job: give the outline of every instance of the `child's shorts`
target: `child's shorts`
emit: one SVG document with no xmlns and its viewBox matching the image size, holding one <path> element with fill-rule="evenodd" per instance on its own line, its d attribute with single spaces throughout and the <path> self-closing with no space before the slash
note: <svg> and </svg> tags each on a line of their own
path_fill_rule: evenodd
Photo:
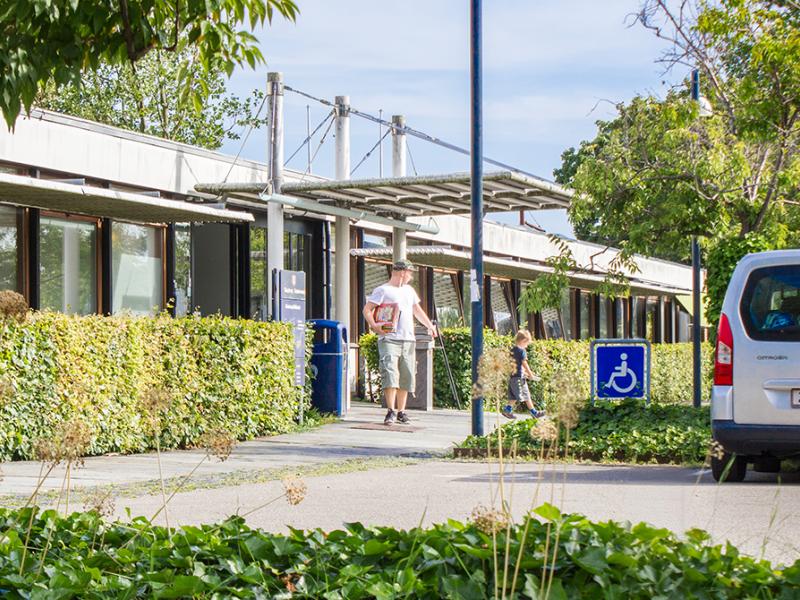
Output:
<svg viewBox="0 0 800 600">
<path fill-rule="evenodd" d="M 531 401 L 531 396 L 527 381 L 524 377 L 512 376 L 509 381 L 508 392 L 508 399 L 517 402 L 522 402 Z"/>
</svg>

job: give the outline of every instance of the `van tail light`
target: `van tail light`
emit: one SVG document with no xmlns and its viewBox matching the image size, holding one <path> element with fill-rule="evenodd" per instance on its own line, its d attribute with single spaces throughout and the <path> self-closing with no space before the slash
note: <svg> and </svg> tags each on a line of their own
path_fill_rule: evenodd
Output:
<svg viewBox="0 0 800 600">
<path fill-rule="evenodd" d="M 714 377 L 714 385 L 733 385 L 733 337 L 729 321 L 726 315 L 722 314 L 720 320 L 716 343 Z"/>
</svg>

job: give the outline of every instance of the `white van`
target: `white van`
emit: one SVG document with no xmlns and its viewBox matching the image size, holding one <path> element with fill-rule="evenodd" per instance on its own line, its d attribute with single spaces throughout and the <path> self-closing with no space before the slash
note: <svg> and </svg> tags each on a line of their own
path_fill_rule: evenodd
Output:
<svg viewBox="0 0 800 600">
<path fill-rule="evenodd" d="M 800 249 L 758 253 L 745 256 L 738 264 L 728 286 L 722 309 L 716 343 L 714 379 L 711 401 L 712 434 L 725 453 L 712 457 L 712 474 L 717 481 L 743 481 L 749 462 L 757 471 L 778 472 L 781 459 L 800 455 Z"/>
</svg>

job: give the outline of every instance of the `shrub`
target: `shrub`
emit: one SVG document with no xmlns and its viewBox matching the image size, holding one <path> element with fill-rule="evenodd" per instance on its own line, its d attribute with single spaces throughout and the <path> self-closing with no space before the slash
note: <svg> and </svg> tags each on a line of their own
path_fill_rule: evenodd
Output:
<svg viewBox="0 0 800 600">
<path fill-rule="evenodd" d="M 711 545 L 708 534 L 693 529 L 683 537 L 645 524 L 595 523 L 579 515 L 562 515 L 554 506 L 544 505 L 520 523 L 492 534 L 479 522 L 464 524 L 455 522 L 408 530 L 350 524 L 343 530 L 329 532 L 292 530 L 288 535 L 272 534 L 248 527 L 241 518 L 232 518 L 219 524 L 167 529 L 137 518 L 130 524 L 104 522 L 96 513 L 75 513 L 65 518 L 52 511 L 31 515 L 31 509 L 0 510 L 0 529 L 6 533 L 0 545 L 0 591 L 10 598 L 130 598 L 134 597 L 255 598 L 490 598 L 502 587 L 503 559 L 507 554 L 509 575 L 519 568 L 514 598 L 538 598 L 545 560 L 548 574 L 552 573 L 551 598 L 589 599 L 602 598 L 793 598 L 800 583 L 800 562 L 784 568 L 740 554 L 733 545 Z M 501 595 L 511 598 L 511 575 Z M 23 552 L 29 521 L 31 536 Z M 501 563 L 495 569 L 495 547 Z"/>
<path fill-rule="evenodd" d="M 528 351 L 530 368 L 541 377 L 541 381 L 529 383 L 534 402 L 549 408 L 557 402 L 558 392 L 553 385 L 556 373 L 566 374 L 580 381 L 588 398 L 590 391 L 589 341 L 534 340 Z M 692 403 L 693 394 L 692 361 L 692 344 L 683 343 L 679 344 L 652 344 L 651 395 L 653 403 Z M 442 329 L 449 360 L 461 405 L 467 407 L 471 399 L 471 336 L 469 328 Z M 434 356 L 434 405 L 442 407 L 455 407 L 441 349 L 437 344 Z M 361 350 L 365 357 L 367 368 L 374 373 L 378 371 L 377 335 L 369 333 L 360 339 Z M 703 395 L 707 402 L 709 396 L 713 370 L 713 355 L 711 345 L 703 344 Z M 512 347 L 513 341 L 510 336 L 501 336 L 492 330 L 485 330 L 484 348 Z"/>
<path fill-rule="evenodd" d="M 646 406 L 643 401 L 630 400 L 621 402 L 598 402 L 593 406 L 586 406 L 580 411 L 577 426 L 569 433 L 569 456 L 581 459 L 600 461 L 615 461 L 639 463 L 688 464 L 703 463 L 711 443 L 710 416 L 708 407 L 694 408 L 690 406 L 670 404 Z M 504 447 L 510 448 L 514 440 L 521 452 L 539 453 L 541 442 L 530 434 L 537 421 L 533 419 L 524 419 L 503 426 Z M 466 448 L 487 448 L 487 437 L 470 436 L 460 445 Z M 498 435 L 495 430 L 488 438 L 492 447 L 496 447 Z M 563 431 L 559 446 L 563 449 L 565 438 Z"/>
<path fill-rule="evenodd" d="M 293 385 L 293 341 L 291 325 L 216 317 L 204 318 L 70 316 L 47 312 L 33 314 L 26 322 L 0 318 L 0 390 L 3 400 L 0 410 L 0 459 L 32 459 L 35 440 L 52 437 L 59 424 L 77 418 L 83 420 L 91 430 L 90 454 L 140 452 L 154 448 L 154 433 L 145 425 L 144 398 L 155 389 L 168 397 L 168 406 L 158 433 L 161 449 L 192 446 L 206 430 L 224 428 L 239 440 L 290 429 L 301 402 L 308 398 Z"/>
</svg>

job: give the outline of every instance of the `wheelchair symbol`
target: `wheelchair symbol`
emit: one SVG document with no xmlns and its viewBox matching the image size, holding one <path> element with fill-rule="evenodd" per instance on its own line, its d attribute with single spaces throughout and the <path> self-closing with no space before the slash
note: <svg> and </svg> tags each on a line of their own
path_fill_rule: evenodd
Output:
<svg viewBox="0 0 800 600">
<path fill-rule="evenodd" d="M 628 357 L 626 353 L 620 354 L 621 364 L 615 368 L 608 382 L 604 384 L 603 388 L 605 389 L 610 387 L 617 392 L 621 394 L 625 394 L 633 390 L 636 386 L 638 382 L 636 374 L 633 370 L 628 369 L 627 357 Z M 627 386 L 623 387 L 617 384 L 617 378 L 623 378 L 630 377 L 630 382 Z"/>
</svg>

